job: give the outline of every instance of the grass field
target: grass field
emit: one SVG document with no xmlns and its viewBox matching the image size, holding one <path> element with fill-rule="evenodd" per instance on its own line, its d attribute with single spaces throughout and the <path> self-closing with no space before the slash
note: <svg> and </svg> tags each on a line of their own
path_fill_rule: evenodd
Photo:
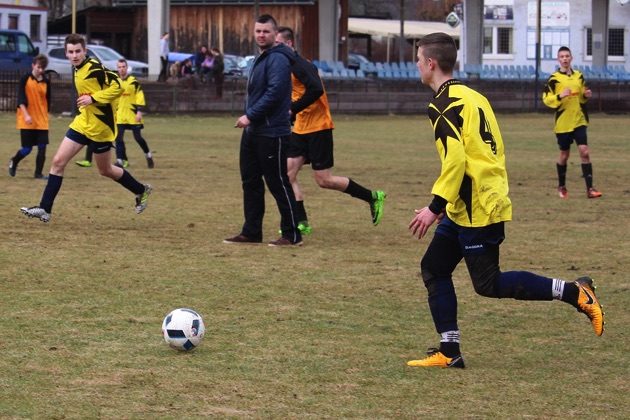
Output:
<svg viewBox="0 0 630 420">
<path fill-rule="evenodd" d="M 586 317 L 564 303 L 485 299 L 475 294 L 463 265 L 455 273 L 466 370 L 408 368 L 405 363 L 438 343 L 426 302 L 426 291 L 418 275 L 418 263 L 429 241 L 413 239 L 406 229 L 414 210 L 429 203 L 431 186 L 440 168 L 426 115 L 418 116 L 336 117 L 336 172 L 388 193 L 382 226 L 372 227 L 368 206 L 346 195 L 317 188 L 307 167 L 301 176 L 313 231 L 299 250 L 225 244 L 221 239 L 238 233 L 242 222 L 242 198 L 238 168 L 239 130 L 232 128 L 236 117 L 187 117 L 149 116 L 144 133 L 155 154 L 156 169 L 147 170 L 139 146 L 126 134 L 132 174 L 155 187 L 145 214 L 135 215 L 133 196 L 114 182 L 99 177 L 96 170 L 69 165 L 49 225 L 22 217 L 18 207 L 38 204 L 45 182 L 33 179 L 34 153 L 21 163 L 16 177 L 0 176 L 0 314 L 0 418 L 388 418 L 626 418 L 630 417 L 629 348 L 630 199 L 629 116 L 594 115 L 589 131 L 596 186 L 605 194 L 598 200 L 586 200 L 577 152 L 571 157 L 568 175 L 569 200 L 561 201 L 556 194 L 555 160 L 557 153 L 550 115 L 499 115 L 506 147 L 514 212 L 501 253 L 503 270 L 526 270 L 571 280 L 585 274 L 595 277 L 607 315 L 606 333 L 596 338 Z M 202 313 L 207 327 L 204 343 L 192 353 L 178 353 L 164 344 L 159 327 L 166 312 L 184 305 Z M 12 114 L 0 115 L 0 156 L 4 165 L 17 149 L 19 139 Z M 276 239 L 279 220 L 273 199 L 269 194 L 264 240 Z M 70 119 L 54 118 L 47 167 Z"/>
</svg>

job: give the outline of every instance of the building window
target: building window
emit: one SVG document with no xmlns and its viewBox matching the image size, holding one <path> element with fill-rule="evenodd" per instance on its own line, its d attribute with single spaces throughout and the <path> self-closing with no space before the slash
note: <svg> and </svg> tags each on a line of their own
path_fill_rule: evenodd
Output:
<svg viewBox="0 0 630 420">
<path fill-rule="evenodd" d="M 40 31 L 41 27 L 41 15 L 37 15 L 33 14 L 34 15 L 30 15 L 30 36 L 31 40 L 37 42 L 41 41 Z"/>
<path fill-rule="evenodd" d="M 15 30 L 19 29 L 19 15 L 10 14 L 8 17 L 8 29 L 12 29 Z"/>
<path fill-rule="evenodd" d="M 608 57 L 623 57 L 625 48 L 624 41 L 624 28 L 609 28 L 608 33 Z M 586 35 L 586 48 L 587 52 L 586 55 L 590 57 L 592 56 L 592 28 L 587 28 Z"/>
<path fill-rule="evenodd" d="M 513 53 L 512 41 L 513 39 L 513 28 L 509 27 L 499 27 L 487 26 L 484 27 L 483 46 L 483 53 L 489 55 L 508 55 Z"/>
</svg>

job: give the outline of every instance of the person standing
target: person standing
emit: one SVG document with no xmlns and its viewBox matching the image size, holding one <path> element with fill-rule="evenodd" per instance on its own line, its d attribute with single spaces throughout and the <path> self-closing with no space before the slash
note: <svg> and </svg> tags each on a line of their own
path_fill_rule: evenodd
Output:
<svg viewBox="0 0 630 420">
<path fill-rule="evenodd" d="M 65 38 L 64 45 L 66 56 L 73 67 L 75 86 L 78 97 L 76 103 L 79 111 L 71 123 L 53 159 L 48 178 L 39 206 L 21 207 L 21 212 L 28 217 L 37 218 L 43 222 L 50 222 L 54 201 L 61 188 L 65 168 L 70 160 L 85 146 L 91 147 L 94 154 L 94 159 L 101 175 L 116 181 L 135 195 L 135 211 L 139 214 L 145 210 L 152 187 L 147 184 L 141 184 L 127 170 L 112 165 L 111 148 L 116 137 L 115 102 L 122 92 L 121 81 L 117 74 L 105 68 L 97 59 L 88 57 L 85 40 L 81 35 L 71 34 Z"/>
<path fill-rule="evenodd" d="M 165 82 L 168 80 L 168 56 L 170 51 L 169 46 L 169 33 L 165 32 L 162 36 L 160 40 L 160 52 L 161 68 L 160 73 L 158 77 L 158 81 Z"/>
<path fill-rule="evenodd" d="M 587 141 L 588 114 L 586 108 L 587 102 L 592 95 L 592 91 L 587 87 L 583 74 L 571 68 L 572 56 L 569 47 L 563 46 L 558 49 L 557 57 L 560 68 L 549 77 L 543 92 L 543 101 L 545 105 L 556 110 L 554 130 L 560 151 L 556 165 L 558 178 L 558 186 L 557 190 L 560 197 L 564 199 L 568 198 L 568 191 L 566 187 L 566 180 L 567 164 L 570 154 L 571 144 L 575 141 L 580 155 L 582 172 L 586 187 L 586 198 L 600 198 L 603 194 L 593 187 L 593 171 Z"/>
<path fill-rule="evenodd" d="M 44 179 L 43 171 L 46 155 L 46 149 L 49 142 L 49 120 L 48 113 L 50 109 L 51 88 L 49 79 L 45 75 L 45 70 L 48 64 L 48 59 L 45 55 L 39 54 L 33 58 L 31 72 L 23 76 L 19 81 L 17 94 L 18 102 L 16 117 L 16 128 L 20 130 L 21 147 L 9 161 L 9 176 L 15 177 L 19 162 L 31 153 L 33 147 L 37 145 L 37 151 L 34 178 L 39 179 Z"/>
<path fill-rule="evenodd" d="M 261 243 L 263 238 L 262 225 L 265 208 L 265 182 L 274 198 L 281 216 L 281 237 L 275 241 L 269 242 L 269 246 L 295 246 L 303 244 L 301 234 L 297 227 L 295 197 L 288 178 L 286 148 L 291 131 L 290 121 L 291 91 L 291 65 L 293 52 L 283 44 L 275 45 L 277 30 L 277 23 L 271 15 L 264 14 L 257 18 L 254 27 L 255 41 L 260 51 L 255 60 L 248 79 L 245 114 L 237 119 L 235 126 L 243 129 L 240 148 L 240 169 L 242 184 L 245 221 L 239 234 L 224 240 L 225 243 Z"/>
<path fill-rule="evenodd" d="M 213 81 L 215 85 L 215 92 L 216 94 L 215 99 L 221 99 L 223 94 L 224 72 L 224 58 L 222 54 L 218 48 L 214 47 L 210 51 L 213 57 L 213 61 L 212 70 Z"/>
<path fill-rule="evenodd" d="M 144 127 L 142 110 L 146 104 L 143 90 L 138 80 L 132 75 L 128 74 L 128 62 L 124 59 L 119 59 L 117 63 L 117 68 L 120 79 L 123 92 L 118 100 L 117 107 L 117 119 L 116 119 L 118 134 L 115 141 L 117 161 L 116 165 L 120 167 L 128 167 L 128 161 L 124 139 L 125 130 L 128 129 L 132 131 L 134 138 L 144 153 L 146 158 L 148 168 L 154 168 L 154 162 L 152 154 L 146 141 L 142 136 L 141 131 Z"/>
<path fill-rule="evenodd" d="M 291 114 L 295 119 L 288 152 L 288 174 L 297 201 L 298 227 L 303 234 L 311 234 L 312 228 L 308 221 L 302 192 L 296 177 L 305 163 L 311 164 L 316 182 L 320 187 L 339 191 L 369 203 L 373 225 L 378 225 L 381 221 L 386 194 L 382 190 L 371 191 L 349 178 L 331 174 L 334 163 L 333 152 L 333 123 L 327 96 L 316 66 L 298 54 L 294 47 L 294 31 L 289 27 L 280 27 L 276 38 L 276 42 L 285 44 L 294 51 L 294 62 L 292 66 L 292 95 Z"/>
<path fill-rule="evenodd" d="M 475 290 L 480 295 L 493 298 L 511 298 L 521 300 L 561 300 L 572 305 L 588 317 L 597 336 L 601 336 L 604 330 L 604 314 L 594 291 L 593 280 L 589 277 L 581 277 L 573 282 L 541 276 L 527 271 L 512 271 L 502 272 L 499 266 L 499 247 L 505 237 L 504 224 L 512 218 L 512 206 L 508 194 L 508 180 L 505 163 L 504 146 L 498 124 L 491 106 L 485 97 L 451 76 L 457 57 L 456 43 L 448 34 L 432 33 L 418 41 L 417 64 L 422 82 L 436 92 L 428 108 L 428 115 L 434 131 L 435 143 L 442 165 L 440 174 L 432 188 L 433 199 L 429 205 L 417 211 L 408 227 L 412 234 L 421 240 L 434 222 L 439 221 L 432 239 L 421 261 L 421 275 L 428 292 L 428 304 L 440 341 L 439 348 L 430 348 L 426 358 L 406 362 L 411 367 L 465 367 L 460 348 L 460 332 L 457 321 L 457 299 L 451 275 L 460 261 L 464 259 Z"/>
</svg>

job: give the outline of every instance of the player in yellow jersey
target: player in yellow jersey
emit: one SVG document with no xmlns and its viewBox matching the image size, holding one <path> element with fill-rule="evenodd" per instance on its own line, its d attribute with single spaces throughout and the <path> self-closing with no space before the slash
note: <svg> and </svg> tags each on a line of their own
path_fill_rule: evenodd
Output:
<svg viewBox="0 0 630 420">
<path fill-rule="evenodd" d="M 604 327 L 602 309 L 595 295 L 592 279 L 584 276 L 571 283 L 523 271 L 502 272 L 499 266 L 499 247 L 505 237 L 503 224 L 511 219 L 512 212 L 505 161 L 503 140 L 492 107 L 485 97 L 451 77 L 457 56 L 457 49 L 452 37 L 443 33 L 432 33 L 418 41 L 418 66 L 422 82 L 436 92 L 428 108 L 428 114 L 434 133 L 436 147 L 442 164 L 440 174 L 432 188 L 433 199 L 427 207 L 417 210 L 409 226 L 410 231 L 421 240 L 432 224 L 438 221 L 437 228 L 421 262 L 421 274 L 428 293 L 428 302 L 436 330 L 441 337 L 439 348 L 430 348 L 426 358 L 408 361 L 407 365 L 417 367 L 465 367 L 460 348 L 460 332 L 457 321 L 457 299 L 451 275 L 461 260 L 465 261 L 476 293 L 486 297 L 526 300 L 548 300 L 557 299 L 571 304 L 590 319 L 596 335 L 602 335 Z"/>
<path fill-rule="evenodd" d="M 558 49 L 557 57 L 560 68 L 549 77 L 543 93 L 543 101 L 545 105 L 556 110 L 554 131 L 556 135 L 560 153 L 556 164 L 558 177 L 558 193 L 561 198 L 568 198 L 568 193 L 565 182 L 571 144 L 575 141 L 580 155 L 582 172 L 586 185 L 586 194 L 588 198 L 596 198 L 601 197 L 601 193 L 593 187 L 593 173 L 587 141 L 587 135 L 588 115 L 586 107 L 587 102 L 592 95 L 591 90 L 587 87 L 582 73 L 571 68 L 572 54 L 568 47 L 563 46 Z"/>
<path fill-rule="evenodd" d="M 315 180 L 320 187 L 340 191 L 366 202 L 370 207 L 373 225 L 378 225 L 381 221 L 386 194 L 379 190 L 371 191 L 348 177 L 333 175 L 332 168 L 334 163 L 333 152 L 333 137 L 332 133 L 334 126 L 326 93 L 316 67 L 296 52 L 294 56 L 295 60 L 291 67 L 292 75 L 292 96 L 291 113 L 295 120 L 287 153 L 288 159 L 287 163 L 289 179 L 296 197 L 299 224 L 298 227 L 303 234 L 311 234 L 312 228 L 309 223 L 304 205 L 304 197 L 296 177 L 304 164 L 311 164 Z M 280 27 L 276 38 L 276 42 L 285 44 L 294 50 L 294 34 L 292 28 Z"/>
<path fill-rule="evenodd" d="M 34 173 L 34 177 L 38 179 L 44 179 L 43 170 L 46 154 L 46 149 L 49 142 L 49 121 L 48 114 L 50 107 L 51 89 L 49 79 L 44 75 L 49 59 L 44 55 L 40 54 L 33 58 L 31 72 L 21 78 L 18 87 L 18 104 L 16 116 L 16 128 L 20 129 L 21 147 L 9 162 L 9 176 L 15 177 L 19 162 L 31 153 L 33 147 L 37 146 L 36 164 Z"/>
<path fill-rule="evenodd" d="M 77 101 L 78 113 L 71 123 L 54 157 L 49 173 L 49 178 L 41 199 L 39 206 L 21 208 L 22 213 L 29 217 L 37 218 L 44 222 L 50 221 L 54 201 L 61 188 L 65 168 L 70 160 L 85 146 L 92 148 L 97 166 L 101 175 L 112 179 L 136 195 L 135 210 L 139 215 L 146 208 L 148 197 L 152 189 L 150 185 L 140 183 L 126 170 L 112 165 L 111 148 L 116 137 L 115 102 L 122 92 L 121 83 L 117 74 L 107 69 L 96 59 L 87 57 L 87 51 L 84 38 L 76 33 L 66 36 L 64 44 L 66 56 L 73 67 L 74 80 L 77 92 Z"/>
<path fill-rule="evenodd" d="M 138 80 L 132 75 L 128 74 L 128 62 L 124 59 L 118 59 L 117 68 L 121 81 L 123 92 L 118 100 L 117 107 L 117 121 L 118 135 L 116 139 L 116 146 L 117 166 L 123 167 L 127 167 L 128 161 L 124 139 L 124 133 L 127 128 L 132 131 L 134 138 L 145 154 L 148 168 L 154 168 L 154 163 L 152 154 L 146 141 L 142 136 L 141 131 L 144 127 L 143 122 L 143 108 L 146 104 L 143 90 Z"/>
</svg>

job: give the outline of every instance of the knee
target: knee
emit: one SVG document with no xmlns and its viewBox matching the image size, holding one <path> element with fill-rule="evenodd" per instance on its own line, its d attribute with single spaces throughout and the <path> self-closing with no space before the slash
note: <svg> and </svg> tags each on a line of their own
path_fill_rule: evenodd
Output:
<svg viewBox="0 0 630 420">
<path fill-rule="evenodd" d="M 319 187 L 322 188 L 329 189 L 333 188 L 334 185 L 332 181 L 332 177 L 331 177 L 327 175 L 320 175 L 316 174 L 315 176 L 315 180 Z"/>
<path fill-rule="evenodd" d="M 499 297 L 497 293 L 497 282 L 500 275 L 500 271 L 498 267 L 489 267 L 483 270 L 479 270 L 470 273 L 474 289 L 476 293 L 482 296 L 492 298 Z"/>
</svg>

